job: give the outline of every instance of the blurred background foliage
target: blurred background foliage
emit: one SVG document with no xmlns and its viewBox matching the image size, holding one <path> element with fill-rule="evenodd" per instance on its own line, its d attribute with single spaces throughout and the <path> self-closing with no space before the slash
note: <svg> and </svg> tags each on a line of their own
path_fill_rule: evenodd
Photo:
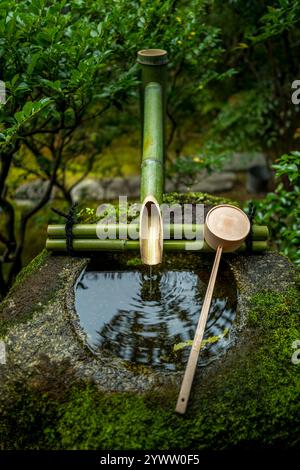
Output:
<svg viewBox="0 0 300 470">
<path fill-rule="evenodd" d="M 201 170 L 218 171 L 232 152 L 264 152 L 272 175 L 276 171 L 277 178 L 271 184 L 272 191 L 258 202 L 258 219 L 270 225 L 273 238 L 279 250 L 299 264 L 299 144 L 300 138 L 299 105 L 291 102 L 293 80 L 300 79 L 299 53 L 300 49 L 300 2 L 296 0 L 270 0 L 266 2 L 255 0 L 139 0 L 80 0 L 68 1 L 30 0 L 10 1 L 2 0 L 0 7 L 0 78 L 6 85 L 6 103 L 0 106 L 0 294 L 4 295 L 22 265 L 38 252 L 44 244 L 46 223 L 51 219 L 49 204 L 54 187 L 59 195 L 59 207 L 66 210 L 72 202 L 72 188 L 87 177 L 108 178 L 139 174 L 140 145 L 140 123 L 138 97 L 139 72 L 136 63 L 136 50 L 153 47 L 167 49 L 169 56 L 169 77 L 167 101 L 167 137 L 168 153 L 167 170 L 171 179 L 192 182 Z M 25 182 L 38 179 L 46 184 L 43 196 L 36 204 L 17 206 L 14 197 L 16 189 Z M 233 194 L 235 199 L 245 200 L 244 188 L 240 186 Z"/>
</svg>

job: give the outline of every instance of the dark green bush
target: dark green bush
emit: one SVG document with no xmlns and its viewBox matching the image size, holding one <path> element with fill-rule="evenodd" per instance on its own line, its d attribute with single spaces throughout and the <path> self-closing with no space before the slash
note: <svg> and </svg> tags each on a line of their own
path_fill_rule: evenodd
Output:
<svg viewBox="0 0 300 470">
<path fill-rule="evenodd" d="M 296 151 L 284 155 L 272 166 L 275 169 L 278 182 L 274 192 L 269 193 L 262 201 L 256 202 L 257 210 L 257 217 L 259 222 L 268 225 L 270 230 L 271 240 L 274 241 L 279 251 L 283 254 L 287 256 L 298 265 L 300 265 L 300 152 Z M 285 177 L 285 183 L 279 179 Z"/>
</svg>

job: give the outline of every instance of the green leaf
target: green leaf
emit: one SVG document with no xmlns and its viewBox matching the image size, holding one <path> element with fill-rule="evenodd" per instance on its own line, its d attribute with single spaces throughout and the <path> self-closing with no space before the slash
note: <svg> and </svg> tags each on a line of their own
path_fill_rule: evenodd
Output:
<svg viewBox="0 0 300 470">
<path fill-rule="evenodd" d="M 218 341 L 223 338 L 228 334 L 229 330 L 230 329 L 226 328 L 223 333 L 217 336 L 212 336 L 202 341 L 200 349 L 204 347 L 207 344 L 212 344 Z M 176 352 L 185 348 L 185 347 L 192 346 L 193 342 L 193 340 L 186 340 L 188 341 L 178 343 L 174 345 L 173 350 L 175 352 Z"/>
</svg>

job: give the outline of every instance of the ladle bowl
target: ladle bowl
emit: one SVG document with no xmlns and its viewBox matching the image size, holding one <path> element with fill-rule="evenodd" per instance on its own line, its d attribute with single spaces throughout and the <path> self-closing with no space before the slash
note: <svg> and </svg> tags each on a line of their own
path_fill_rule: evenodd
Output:
<svg viewBox="0 0 300 470">
<path fill-rule="evenodd" d="M 213 207 L 207 214 L 204 227 L 204 238 L 210 247 L 216 250 L 220 246 L 222 246 L 222 252 L 232 252 L 239 248 L 247 236 L 250 230 L 250 223 L 246 214 L 240 209 L 234 206 L 227 204 L 223 204 Z"/>
</svg>

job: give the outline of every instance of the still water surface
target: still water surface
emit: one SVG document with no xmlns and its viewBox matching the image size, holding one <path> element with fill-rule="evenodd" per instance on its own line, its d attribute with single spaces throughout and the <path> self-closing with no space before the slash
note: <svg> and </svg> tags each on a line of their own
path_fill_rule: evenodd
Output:
<svg viewBox="0 0 300 470">
<path fill-rule="evenodd" d="M 105 351 L 137 364 L 150 365 L 161 369 L 176 370 L 181 369 L 186 363 L 190 348 L 188 346 L 174 353 L 174 345 L 193 338 L 208 281 L 211 267 L 209 263 L 196 270 L 156 268 L 152 274 L 146 267 L 115 271 L 105 271 L 85 270 L 81 275 L 76 285 L 76 308 L 82 328 L 86 332 L 89 344 L 96 352 Z M 236 317 L 236 303 L 237 295 L 233 275 L 221 266 L 214 294 L 204 339 L 222 335 L 228 330 L 227 334 L 217 342 L 205 344 L 200 357 L 200 365 L 204 365 L 218 357 L 220 353 L 230 345 L 230 329 Z"/>
</svg>

